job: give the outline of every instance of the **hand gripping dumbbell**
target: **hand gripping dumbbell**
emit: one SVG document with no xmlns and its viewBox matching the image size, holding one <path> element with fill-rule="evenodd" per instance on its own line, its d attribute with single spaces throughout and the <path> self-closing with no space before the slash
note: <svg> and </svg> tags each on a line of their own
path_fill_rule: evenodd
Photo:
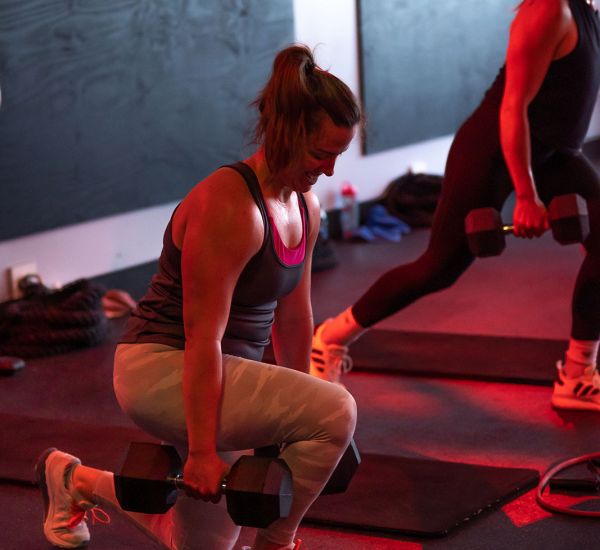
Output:
<svg viewBox="0 0 600 550">
<path fill-rule="evenodd" d="M 499 212 L 492 207 L 474 209 L 468 214 L 465 220 L 465 227 L 469 248 L 475 257 L 484 257 L 500 255 L 506 246 L 505 235 L 514 231 L 513 225 L 503 225 Z M 589 219 L 586 201 L 577 194 L 566 194 L 554 198 L 550 203 L 548 209 L 548 217 L 554 239 L 561 244 L 569 244 L 583 242 L 589 234 Z"/>
<path fill-rule="evenodd" d="M 226 499 L 227 510 L 234 523 L 241 526 L 264 528 L 279 518 L 288 516 L 292 502 L 292 480 L 291 473 L 287 465 L 282 459 L 244 455 L 234 463 L 221 486 Z M 131 443 L 120 474 L 115 474 L 114 481 L 117 499 L 124 510 L 152 514 L 161 514 L 167 512 L 176 502 L 178 489 L 186 488 L 182 475 L 183 464 L 175 448 L 168 445 L 135 442 Z"/>
<path fill-rule="evenodd" d="M 346 491 L 357 469 L 361 462 L 361 458 L 354 440 L 352 439 L 322 491 L 320 495 L 335 494 L 342 493 Z M 275 445 L 254 449 L 254 456 L 273 457 L 278 457 L 282 449 L 279 445 Z"/>
</svg>

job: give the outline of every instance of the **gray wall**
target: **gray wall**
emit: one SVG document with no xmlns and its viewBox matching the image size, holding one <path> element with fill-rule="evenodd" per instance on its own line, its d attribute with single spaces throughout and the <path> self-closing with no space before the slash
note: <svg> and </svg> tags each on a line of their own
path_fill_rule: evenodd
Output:
<svg viewBox="0 0 600 550">
<path fill-rule="evenodd" d="M 364 149 L 366 153 L 372 153 L 455 133 L 461 123 L 480 101 L 483 93 L 491 83 L 503 61 L 508 37 L 509 24 L 513 17 L 516 0 L 397 0 L 359 0 L 359 38 L 361 45 L 361 87 L 368 120 Z"/>
<path fill-rule="evenodd" d="M 0 240 L 181 199 L 195 183 L 221 164 L 238 159 L 249 142 L 254 111 L 247 107 L 268 75 L 275 51 L 293 40 L 293 0 L 3 0 L 0 4 L 0 79 L 4 99 L 0 114 Z"/>
</svg>

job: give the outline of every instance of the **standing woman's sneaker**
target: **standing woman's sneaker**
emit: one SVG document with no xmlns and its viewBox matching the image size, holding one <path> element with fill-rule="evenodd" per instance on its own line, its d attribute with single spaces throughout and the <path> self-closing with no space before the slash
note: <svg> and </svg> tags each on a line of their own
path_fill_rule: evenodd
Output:
<svg viewBox="0 0 600 550">
<path fill-rule="evenodd" d="M 72 469 L 81 463 L 79 459 L 71 455 L 64 453 L 53 448 L 50 448 L 43 452 L 37 462 L 35 469 L 37 482 L 42 494 L 44 502 L 44 511 L 43 530 L 48 541 L 59 548 L 80 548 L 89 544 L 90 536 L 85 517 L 87 510 L 93 508 L 96 504 L 83 500 L 75 500 L 68 487 L 70 483 Z"/>
<path fill-rule="evenodd" d="M 348 353 L 348 347 L 340 345 L 324 343 L 322 339 L 322 333 L 328 320 L 327 320 L 317 328 L 312 340 L 312 346 L 310 358 L 310 374 L 321 379 L 339 384 L 341 384 L 340 379 L 342 374 L 348 373 L 352 367 L 352 360 Z"/>
<path fill-rule="evenodd" d="M 600 376 L 595 368 L 591 366 L 586 368 L 582 375 L 574 378 L 568 378 L 565 373 L 562 361 L 558 361 L 556 366 L 557 370 L 557 374 L 554 385 L 551 403 L 554 408 L 560 409 L 600 411 Z"/>
</svg>

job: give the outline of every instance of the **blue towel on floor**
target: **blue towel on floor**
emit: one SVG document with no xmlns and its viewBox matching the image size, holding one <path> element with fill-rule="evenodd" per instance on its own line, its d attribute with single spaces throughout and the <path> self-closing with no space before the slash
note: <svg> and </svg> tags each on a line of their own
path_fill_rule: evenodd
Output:
<svg viewBox="0 0 600 550">
<path fill-rule="evenodd" d="M 372 207 L 368 212 L 365 220 L 365 224 L 359 227 L 353 234 L 353 239 L 367 242 L 371 242 L 375 240 L 383 240 L 395 242 L 399 242 L 403 234 L 408 234 L 411 230 L 410 226 L 398 218 L 389 213 L 385 206 L 378 204 Z"/>
</svg>

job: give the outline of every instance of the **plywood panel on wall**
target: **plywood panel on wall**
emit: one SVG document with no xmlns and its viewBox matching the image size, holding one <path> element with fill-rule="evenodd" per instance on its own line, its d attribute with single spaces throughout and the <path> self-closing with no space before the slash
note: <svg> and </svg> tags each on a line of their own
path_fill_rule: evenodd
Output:
<svg viewBox="0 0 600 550">
<path fill-rule="evenodd" d="M 460 124 L 477 105 L 502 64 L 516 0 L 359 0 L 359 15 L 361 78 L 362 95 L 368 120 L 364 149 L 368 154 L 454 133 Z"/>
<path fill-rule="evenodd" d="M 248 106 L 269 74 L 274 53 L 293 40 L 292 0 L 3 0 L 0 4 L 0 83 L 4 100 L 0 112 L 0 240 L 179 199 L 200 179 L 222 163 L 238 160 L 250 140 L 254 111 Z"/>
</svg>

